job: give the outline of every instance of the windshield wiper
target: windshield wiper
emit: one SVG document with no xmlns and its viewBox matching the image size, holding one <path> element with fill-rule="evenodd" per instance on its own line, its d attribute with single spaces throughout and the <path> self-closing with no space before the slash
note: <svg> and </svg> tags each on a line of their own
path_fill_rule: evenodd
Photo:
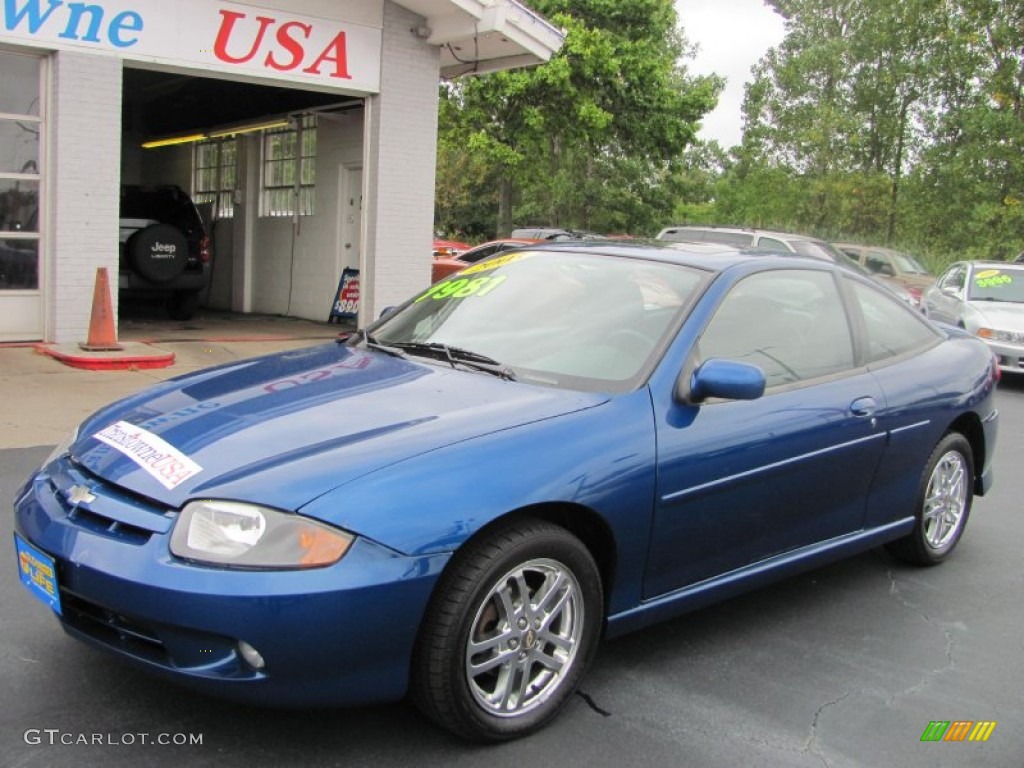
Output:
<svg viewBox="0 0 1024 768">
<path fill-rule="evenodd" d="M 515 375 L 508 367 L 498 361 L 484 355 L 458 347 L 436 342 L 387 342 L 391 347 L 409 352 L 410 354 L 424 356 L 448 362 L 453 368 L 458 364 L 477 370 L 490 373 L 506 380 L 515 381 Z"/>
<path fill-rule="evenodd" d="M 343 344 L 350 346 L 358 346 L 361 342 L 368 348 L 376 350 L 395 357 L 406 358 L 405 354 L 401 349 L 381 343 L 364 329 L 358 329 L 357 331 L 346 336 L 340 336 L 336 339 L 336 343 Z"/>
</svg>

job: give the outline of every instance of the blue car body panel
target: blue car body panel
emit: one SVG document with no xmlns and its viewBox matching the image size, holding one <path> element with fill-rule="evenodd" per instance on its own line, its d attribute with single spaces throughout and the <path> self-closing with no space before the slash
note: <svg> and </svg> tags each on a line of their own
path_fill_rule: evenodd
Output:
<svg viewBox="0 0 1024 768">
<path fill-rule="evenodd" d="M 976 491 L 987 489 L 997 422 L 991 359 L 983 343 L 954 333 L 922 352 L 803 386 L 786 387 L 750 401 L 687 404 L 674 395 L 702 328 L 731 285 L 760 269 L 793 263 L 780 257 L 724 257 L 646 382 L 623 394 L 576 391 L 507 380 L 449 365 L 334 343 L 233 364 L 174 379 L 101 410 L 83 424 L 69 454 L 57 457 L 28 480 L 15 501 L 17 533 L 56 559 L 67 632 L 203 690 L 271 704 L 346 704 L 402 697 L 416 636 L 432 590 L 455 550 L 488 525 L 510 514 L 560 515 L 582 520 L 609 549 L 603 562 L 608 635 L 624 632 L 906 534 L 910 531 L 924 463 L 936 442 L 955 424 L 970 435 L 978 457 Z M 351 551 L 331 567 L 289 571 L 234 570 L 183 561 L 169 552 L 171 529 L 185 503 L 204 498 L 251 502 L 323 521 L 356 535 Z M 172 489 L 95 435 L 117 422 L 126 422 L 162 439 L 201 468 Z M 256 671 L 239 657 L 239 639 L 255 647 L 267 661 L 266 671 Z"/>
</svg>

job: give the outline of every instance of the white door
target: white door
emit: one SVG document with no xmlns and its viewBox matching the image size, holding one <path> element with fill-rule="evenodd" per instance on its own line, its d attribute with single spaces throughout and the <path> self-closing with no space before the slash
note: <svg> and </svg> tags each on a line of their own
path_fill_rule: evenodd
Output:
<svg viewBox="0 0 1024 768">
<path fill-rule="evenodd" d="M 362 168 L 358 166 L 341 166 L 340 171 L 340 203 L 339 207 L 340 221 L 340 247 L 338 257 L 337 271 L 339 277 L 344 268 L 358 269 L 360 264 L 362 221 Z"/>
</svg>

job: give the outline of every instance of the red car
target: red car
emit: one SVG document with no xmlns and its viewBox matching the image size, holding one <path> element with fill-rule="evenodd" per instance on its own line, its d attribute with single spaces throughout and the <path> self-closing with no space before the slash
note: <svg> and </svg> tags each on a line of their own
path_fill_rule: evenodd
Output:
<svg viewBox="0 0 1024 768">
<path fill-rule="evenodd" d="M 461 270 L 476 262 L 499 252 L 543 241 L 535 239 L 517 238 L 507 238 L 487 242 L 465 251 L 451 256 L 438 254 L 435 245 L 435 254 L 432 269 L 432 282 L 436 282 L 441 279 Z"/>
<path fill-rule="evenodd" d="M 459 241 L 449 240 L 438 238 L 433 239 L 433 253 L 434 257 L 454 257 L 471 248 L 469 244 Z"/>
</svg>

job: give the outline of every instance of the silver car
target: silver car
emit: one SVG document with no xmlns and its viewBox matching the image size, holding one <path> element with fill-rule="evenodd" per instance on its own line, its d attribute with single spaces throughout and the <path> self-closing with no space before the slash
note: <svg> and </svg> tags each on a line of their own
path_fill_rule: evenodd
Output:
<svg viewBox="0 0 1024 768">
<path fill-rule="evenodd" d="M 924 311 L 930 319 L 961 327 L 985 341 L 997 356 L 1000 369 L 1007 372 L 1024 372 L 1024 264 L 989 261 L 966 261 L 954 263 L 940 276 L 935 285 L 926 290 L 923 299 Z"/>
</svg>

